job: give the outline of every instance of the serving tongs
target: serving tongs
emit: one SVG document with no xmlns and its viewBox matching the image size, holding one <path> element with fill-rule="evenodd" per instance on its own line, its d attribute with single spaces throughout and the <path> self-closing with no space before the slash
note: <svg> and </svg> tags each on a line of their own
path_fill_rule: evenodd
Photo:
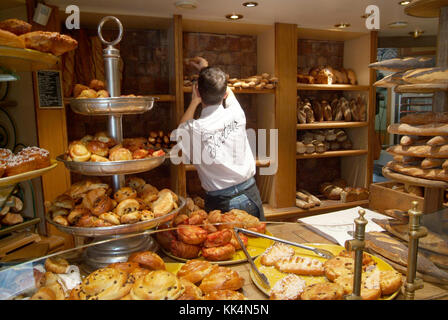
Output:
<svg viewBox="0 0 448 320">
<path fill-rule="evenodd" d="M 234 227 L 235 232 L 239 232 L 258 237 L 260 237 L 283 243 L 297 247 L 314 252 L 317 255 L 326 259 L 330 259 L 334 257 L 334 254 L 329 251 L 324 249 L 320 249 L 293 242 L 275 237 L 260 233 L 236 227 Z"/>
<path fill-rule="evenodd" d="M 252 258 L 248 252 L 244 244 L 239 235 L 238 231 L 242 230 L 242 229 L 234 227 L 234 232 L 242 250 L 244 253 L 253 270 L 260 280 L 263 286 L 265 286 L 268 290 L 271 287 L 268 279 L 265 274 L 261 273 L 260 271 L 255 264 Z"/>
</svg>

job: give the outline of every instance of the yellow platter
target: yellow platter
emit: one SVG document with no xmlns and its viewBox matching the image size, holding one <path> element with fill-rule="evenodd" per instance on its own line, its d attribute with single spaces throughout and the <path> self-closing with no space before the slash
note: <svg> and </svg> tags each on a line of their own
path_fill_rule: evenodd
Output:
<svg viewBox="0 0 448 320">
<path fill-rule="evenodd" d="M 20 182 L 32 179 L 41 176 L 49 171 L 53 169 L 58 165 L 57 161 L 52 159 L 51 161 L 51 165 L 47 167 L 36 170 L 26 172 L 12 176 L 8 177 L 0 178 L 0 187 L 12 185 L 16 184 Z"/>
<path fill-rule="evenodd" d="M 255 264 L 261 273 L 265 274 L 269 281 L 271 287 L 288 274 L 278 270 L 273 266 L 265 266 L 260 263 L 261 257 L 260 256 L 254 260 Z M 345 249 L 344 247 L 338 245 L 328 244 L 321 244 L 307 243 L 306 245 L 327 250 L 334 254 L 335 256 Z M 250 277 L 259 290 L 268 296 L 270 295 L 270 287 L 268 290 L 259 279 L 252 269 L 250 271 Z M 303 276 L 299 276 L 305 281 L 307 285 L 329 281 L 325 276 Z M 319 256 L 310 251 L 296 247 L 292 247 L 295 249 L 297 255 L 315 258 L 323 262 L 327 260 Z M 395 270 L 395 269 L 383 260 L 375 256 L 370 255 L 376 263 L 377 267 L 380 271 Z M 379 300 L 391 300 L 395 298 L 399 292 L 399 289 L 394 293 L 380 298 Z"/>
<path fill-rule="evenodd" d="M 273 242 L 272 240 L 261 238 L 248 237 L 248 244 L 246 248 L 250 256 L 254 258 L 258 256 L 264 252 Z M 247 261 L 245 254 L 242 250 L 237 250 L 233 256 L 231 260 L 219 261 L 208 261 L 214 263 L 221 265 L 229 265 L 241 263 Z M 162 248 L 162 251 L 168 256 L 174 259 L 179 261 L 186 262 L 191 259 L 186 259 L 178 257 L 174 255 L 166 250 Z M 203 260 L 207 260 L 201 256 L 195 259 Z M 272 234 L 268 231 L 266 231 L 266 235 L 272 236 Z"/>
<path fill-rule="evenodd" d="M 167 263 L 166 261 L 165 265 L 166 267 L 166 271 L 170 272 L 174 274 L 178 274 L 177 273 L 181 268 L 184 264 L 185 263 Z"/>
</svg>

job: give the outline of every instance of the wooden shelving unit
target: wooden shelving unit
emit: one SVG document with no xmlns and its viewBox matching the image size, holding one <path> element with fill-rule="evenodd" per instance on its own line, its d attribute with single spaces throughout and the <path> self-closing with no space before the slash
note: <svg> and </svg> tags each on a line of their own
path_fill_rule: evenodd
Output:
<svg viewBox="0 0 448 320">
<path fill-rule="evenodd" d="M 298 83 L 297 86 L 297 90 L 303 90 L 324 91 L 369 91 L 370 87 L 369 85 L 358 85 L 338 84 L 334 84 L 330 85 L 326 84 L 308 84 Z"/>
<path fill-rule="evenodd" d="M 298 154 L 296 155 L 296 159 L 315 159 L 319 158 L 340 157 L 344 157 L 355 156 L 364 155 L 368 154 L 369 150 L 338 150 L 336 151 L 329 151 L 321 153 L 303 154 Z"/>
<path fill-rule="evenodd" d="M 252 89 L 240 89 L 232 88 L 232 91 L 236 94 L 275 94 L 275 89 L 264 89 L 260 90 Z M 191 93 L 192 91 L 192 87 L 184 87 L 183 90 L 184 93 Z"/>
<path fill-rule="evenodd" d="M 351 128 L 366 127 L 370 124 L 366 121 L 367 122 L 357 122 L 335 121 L 325 121 L 323 122 L 319 122 L 304 124 L 297 124 L 297 130 L 316 130 L 323 129 L 344 128 Z"/>
<path fill-rule="evenodd" d="M 369 200 L 358 201 L 352 202 L 344 203 L 340 201 L 330 200 L 323 200 L 321 205 L 307 210 L 296 207 L 284 208 L 274 208 L 268 205 L 264 205 L 265 214 L 269 216 L 269 220 L 275 221 L 278 220 L 289 220 L 294 221 L 299 218 L 321 214 L 330 212 L 334 211 L 343 210 L 359 206 L 363 207 L 367 207 L 369 203 Z"/>
<path fill-rule="evenodd" d="M 51 54 L 38 51 L 34 50 L 0 46 L 0 56 L 1 60 L 0 65 L 1 66 L 13 71 L 36 71 L 42 69 L 51 69 L 57 67 L 60 63 L 60 58 Z"/>
</svg>

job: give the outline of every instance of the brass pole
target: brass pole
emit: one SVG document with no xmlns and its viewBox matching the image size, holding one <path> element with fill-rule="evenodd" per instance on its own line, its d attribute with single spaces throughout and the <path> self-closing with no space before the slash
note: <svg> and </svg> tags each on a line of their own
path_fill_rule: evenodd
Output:
<svg viewBox="0 0 448 320">
<path fill-rule="evenodd" d="M 427 229 L 421 225 L 421 220 L 422 212 L 417 210 L 418 202 L 413 200 L 412 205 L 412 209 L 408 210 L 409 220 L 409 240 L 407 268 L 407 273 L 406 282 L 404 286 L 404 294 L 405 300 L 414 300 L 415 292 L 417 290 L 423 288 L 423 281 L 416 277 L 417 266 L 418 250 L 418 246 L 419 238 L 425 237 L 427 234 Z"/>
<path fill-rule="evenodd" d="M 363 250 L 365 246 L 365 228 L 368 221 L 364 218 L 365 210 L 361 209 L 357 212 L 359 213 L 359 217 L 354 220 L 356 225 L 355 230 L 354 239 L 346 241 L 345 246 L 348 251 L 355 251 L 355 264 L 354 269 L 353 292 L 351 295 L 346 296 L 346 300 L 361 300 L 362 265 L 363 255 Z"/>
</svg>

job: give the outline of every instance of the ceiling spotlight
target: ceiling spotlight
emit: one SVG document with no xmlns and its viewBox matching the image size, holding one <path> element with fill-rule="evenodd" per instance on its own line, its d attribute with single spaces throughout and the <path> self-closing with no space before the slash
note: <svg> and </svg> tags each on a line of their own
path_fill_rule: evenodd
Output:
<svg viewBox="0 0 448 320">
<path fill-rule="evenodd" d="M 410 35 L 415 39 L 420 37 L 424 32 L 423 30 L 416 30 L 412 32 L 409 32 Z"/>
<path fill-rule="evenodd" d="M 226 18 L 232 20 L 238 20 L 243 18 L 243 15 L 239 14 L 231 13 L 233 14 L 230 14 L 226 15 Z"/>
<path fill-rule="evenodd" d="M 193 10 L 191 9 L 196 9 L 198 5 L 196 0 L 181 0 L 181 1 L 177 1 L 175 4 L 176 7 L 180 9 L 188 9 Z"/>
<path fill-rule="evenodd" d="M 341 23 L 339 24 L 335 24 L 334 27 L 342 29 L 350 27 L 350 24 L 346 23 Z"/>
<path fill-rule="evenodd" d="M 389 28 L 404 28 L 409 25 L 408 24 L 406 21 L 396 21 L 388 24 Z"/>
<path fill-rule="evenodd" d="M 405 6 L 411 3 L 411 1 L 401 1 L 397 4 L 404 6 Z"/>
<path fill-rule="evenodd" d="M 257 2 L 246 2 L 242 4 L 243 6 L 251 8 L 251 7 L 255 7 L 259 5 L 258 4 Z"/>
</svg>

